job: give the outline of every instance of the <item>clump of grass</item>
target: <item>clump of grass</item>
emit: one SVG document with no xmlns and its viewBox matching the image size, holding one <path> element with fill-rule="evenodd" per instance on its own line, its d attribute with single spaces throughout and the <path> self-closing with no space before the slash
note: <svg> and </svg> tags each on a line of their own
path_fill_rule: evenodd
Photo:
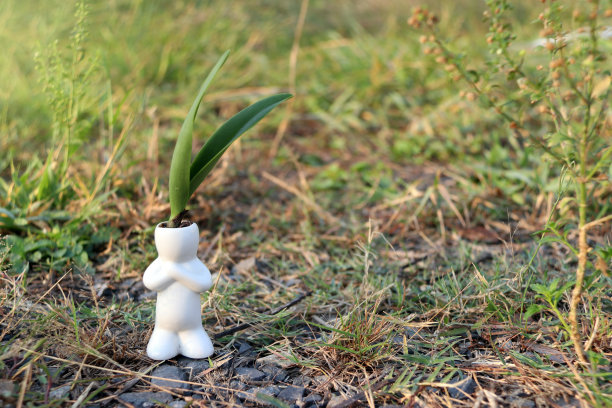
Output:
<svg viewBox="0 0 612 408">
<path fill-rule="evenodd" d="M 612 219 L 609 202 L 610 176 L 609 170 L 612 163 L 609 101 L 612 77 L 607 54 L 610 45 L 599 39 L 603 22 L 611 17 L 612 13 L 602 8 L 602 2 L 596 1 L 573 5 L 571 12 L 563 2 L 545 2 L 538 18 L 541 29 L 541 40 L 517 46 L 515 28 L 507 15 L 513 4 L 505 0 L 488 0 L 484 17 L 490 28 L 486 38 L 490 53 L 485 64 L 474 64 L 465 55 L 453 50 L 453 43 L 446 41 L 438 28 L 438 19 L 435 14 L 423 8 L 416 9 L 409 22 L 412 26 L 426 31 L 421 40 L 455 80 L 464 80 L 470 88 L 464 94 L 467 98 L 480 100 L 484 107 L 494 112 L 508 124 L 511 142 L 517 151 L 526 149 L 542 154 L 542 160 L 548 160 L 557 177 L 561 177 L 559 195 L 563 197 L 552 216 L 542 230 L 540 244 L 555 242 L 567 247 L 575 256 L 577 263 L 565 329 L 573 343 L 577 357 L 585 366 L 590 364 L 584 349 L 579 311 L 586 280 L 592 281 L 600 273 L 595 266 L 601 265 L 602 253 L 607 253 L 605 242 L 592 249 L 588 239 L 589 229 L 608 224 Z M 556 293 L 569 287 L 556 285 L 552 290 Z M 556 307 L 557 300 L 550 299 L 550 303 Z M 569 182 L 564 182 L 564 174 Z"/>
</svg>

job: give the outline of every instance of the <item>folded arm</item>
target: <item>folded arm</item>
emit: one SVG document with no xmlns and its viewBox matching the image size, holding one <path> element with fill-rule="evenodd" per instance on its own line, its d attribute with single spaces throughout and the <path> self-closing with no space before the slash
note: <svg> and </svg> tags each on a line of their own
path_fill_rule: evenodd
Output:
<svg viewBox="0 0 612 408">
<path fill-rule="evenodd" d="M 166 263 L 168 274 L 174 279 L 193 291 L 199 293 L 209 290 L 212 286 L 212 278 L 208 268 L 197 258 L 191 261 L 178 264 L 174 264 Z"/>
<path fill-rule="evenodd" d="M 162 261 L 158 258 L 146 269 L 143 278 L 143 282 L 146 287 L 151 290 L 159 292 L 165 289 L 169 286 L 174 282 L 174 278 L 168 274 L 162 266 Z"/>
</svg>

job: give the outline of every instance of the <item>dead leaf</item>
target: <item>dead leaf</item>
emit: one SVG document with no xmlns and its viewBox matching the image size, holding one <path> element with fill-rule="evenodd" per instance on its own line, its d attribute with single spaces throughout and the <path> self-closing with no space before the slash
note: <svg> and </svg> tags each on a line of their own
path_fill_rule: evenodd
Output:
<svg viewBox="0 0 612 408">
<path fill-rule="evenodd" d="M 544 355 L 549 359 L 554 362 L 560 363 L 564 363 L 566 360 L 564 353 L 551 347 L 550 347 L 532 342 L 528 342 L 524 344 L 526 348 L 539 354 Z M 571 358 L 567 358 L 567 360 L 571 360 Z"/>
<path fill-rule="evenodd" d="M 256 261 L 255 257 L 251 257 L 241 261 L 232 268 L 232 273 L 236 273 L 240 274 L 245 273 L 254 268 L 256 264 Z"/>
</svg>

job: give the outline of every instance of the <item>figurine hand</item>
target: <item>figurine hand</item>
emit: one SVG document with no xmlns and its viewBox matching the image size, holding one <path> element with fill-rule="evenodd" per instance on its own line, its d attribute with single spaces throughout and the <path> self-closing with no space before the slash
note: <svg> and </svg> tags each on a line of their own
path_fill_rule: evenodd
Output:
<svg viewBox="0 0 612 408">
<path fill-rule="evenodd" d="M 164 290 L 174 282 L 174 280 L 166 271 L 162 266 L 163 262 L 158 258 L 147 268 L 144 274 L 143 278 L 143 282 L 146 287 L 151 290 L 158 292 Z"/>
<path fill-rule="evenodd" d="M 164 266 L 168 273 L 168 275 L 194 292 L 199 293 L 209 290 L 212 286 L 212 278 L 208 269 L 199 259 L 195 258 L 193 260 L 182 263 L 174 263 L 166 262 Z"/>
</svg>

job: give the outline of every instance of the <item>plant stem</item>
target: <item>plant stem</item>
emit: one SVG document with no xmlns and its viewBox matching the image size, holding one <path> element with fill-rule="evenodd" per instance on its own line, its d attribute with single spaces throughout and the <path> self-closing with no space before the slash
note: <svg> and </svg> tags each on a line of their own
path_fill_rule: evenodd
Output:
<svg viewBox="0 0 612 408">
<path fill-rule="evenodd" d="M 578 180 L 579 222 L 579 242 L 578 265 L 576 273 L 576 283 L 573 289 L 571 301 L 570 305 L 569 320 L 571 326 L 570 335 L 578 358 L 583 364 L 588 364 L 584 353 L 577 316 L 577 311 L 580 305 L 586 266 L 588 247 L 586 237 L 587 229 L 585 228 L 586 220 L 586 186 L 584 180 Z"/>
<path fill-rule="evenodd" d="M 587 259 L 587 255 L 589 248 L 587 242 L 586 212 L 587 202 L 586 184 L 588 183 L 587 168 L 587 157 L 589 129 L 591 119 L 592 89 L 589 83 L 587 86 L 588 96 L 585 101 L 585 117 L 584 130 L 579 142 L 579 176 L 574 179 L 577 184 L 577 197 L 579 214 L 578 239 L 578 266 L 576 272 L 576 282 L 572 292 L 572 296 L 570 305 L 569 320 L 571 327 L 570 334 L 578 359 L 584 364 L 588 366 L 588 362 L 585 356 L 584 350 L 581 338 L 577 312 L 580 305 Z"/>
</svg>

